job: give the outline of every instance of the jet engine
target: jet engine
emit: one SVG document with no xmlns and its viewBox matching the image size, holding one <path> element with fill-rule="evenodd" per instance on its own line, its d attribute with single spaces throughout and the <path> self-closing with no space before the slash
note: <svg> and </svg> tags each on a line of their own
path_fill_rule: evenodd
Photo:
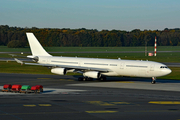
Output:
<svg viewBox="0 0 180 120">
<path fill-rule="evenodd" d="M 99 72 L 95 71 L 90 71 L 83 73 L 84 78 L 85 77 L 92 78 L 100 78 L 101 76 L 101 74 Z"/>
<path fill-rule="evenodd" d="M 52 71 L 51 72 L 55 74 L 61 75 L 65 75 L 67 72 L 68 71 L 64 68 L 54 68 L 50 70 Z"/>
</svg>

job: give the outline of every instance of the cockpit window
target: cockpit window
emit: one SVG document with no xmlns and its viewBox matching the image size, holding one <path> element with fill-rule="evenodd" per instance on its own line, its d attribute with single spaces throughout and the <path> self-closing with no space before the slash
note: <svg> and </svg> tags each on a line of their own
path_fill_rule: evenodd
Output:
<svg viewBox="0 0 180 120">
<path fill-rule="evenodd" d="M 162 66 L 159 68 L 169 68 L 166 66 Z"/>
</svg>

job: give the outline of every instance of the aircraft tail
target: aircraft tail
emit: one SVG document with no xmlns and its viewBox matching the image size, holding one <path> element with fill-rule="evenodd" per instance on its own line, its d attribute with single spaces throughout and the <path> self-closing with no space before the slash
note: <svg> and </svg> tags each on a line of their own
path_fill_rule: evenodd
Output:
<svg viewBox="0 0 180 120">
<path fill-rule="evenodd" d="M 31 51 L 33 56 L 52 56 L 50 54 L 46 52 L 37 39 L 34 35 L 33 33 L 26 33 L 30 47 Z"/>
</svg>

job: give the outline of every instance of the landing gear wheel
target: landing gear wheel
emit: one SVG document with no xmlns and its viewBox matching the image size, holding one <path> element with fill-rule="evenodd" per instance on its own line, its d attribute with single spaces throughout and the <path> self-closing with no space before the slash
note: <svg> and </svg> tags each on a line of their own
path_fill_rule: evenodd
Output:
<svg viewBox="0 0 180 120">
<path fill-rule="evenodd" d="M 152 77 L 152 82 L 150 83 L 155 84 L 156 82 L 156 77 Z"/>
<path fill-rule="evenodd" d="M 88 81 L 88 78 L 87 77 L 83 77 L 83 81 Z"/>
<path fill-rule="evenodd" d="M 153 79 L 151 83 L 154 84 L 157 82 L 154 80 Z"/>
<path fill-rule="evenodd" d="M 106 81 L 106 77 L 101 77 L 97 80 L 103 81 Z"/>
</svg>

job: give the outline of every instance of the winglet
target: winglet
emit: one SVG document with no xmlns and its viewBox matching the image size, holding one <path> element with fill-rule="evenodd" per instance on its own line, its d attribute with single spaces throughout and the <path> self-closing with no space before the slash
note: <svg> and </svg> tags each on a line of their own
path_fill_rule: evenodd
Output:
<svg viewBox="0 0 180 120">
<path fill-rule="evenodd" d="M 26 33 L 30 47 L 31 51 L 33 56 L 52 56 L 50 54 L 46 52 L 37 39 L 34 35 L 33 33 Z"/>
</svg>

